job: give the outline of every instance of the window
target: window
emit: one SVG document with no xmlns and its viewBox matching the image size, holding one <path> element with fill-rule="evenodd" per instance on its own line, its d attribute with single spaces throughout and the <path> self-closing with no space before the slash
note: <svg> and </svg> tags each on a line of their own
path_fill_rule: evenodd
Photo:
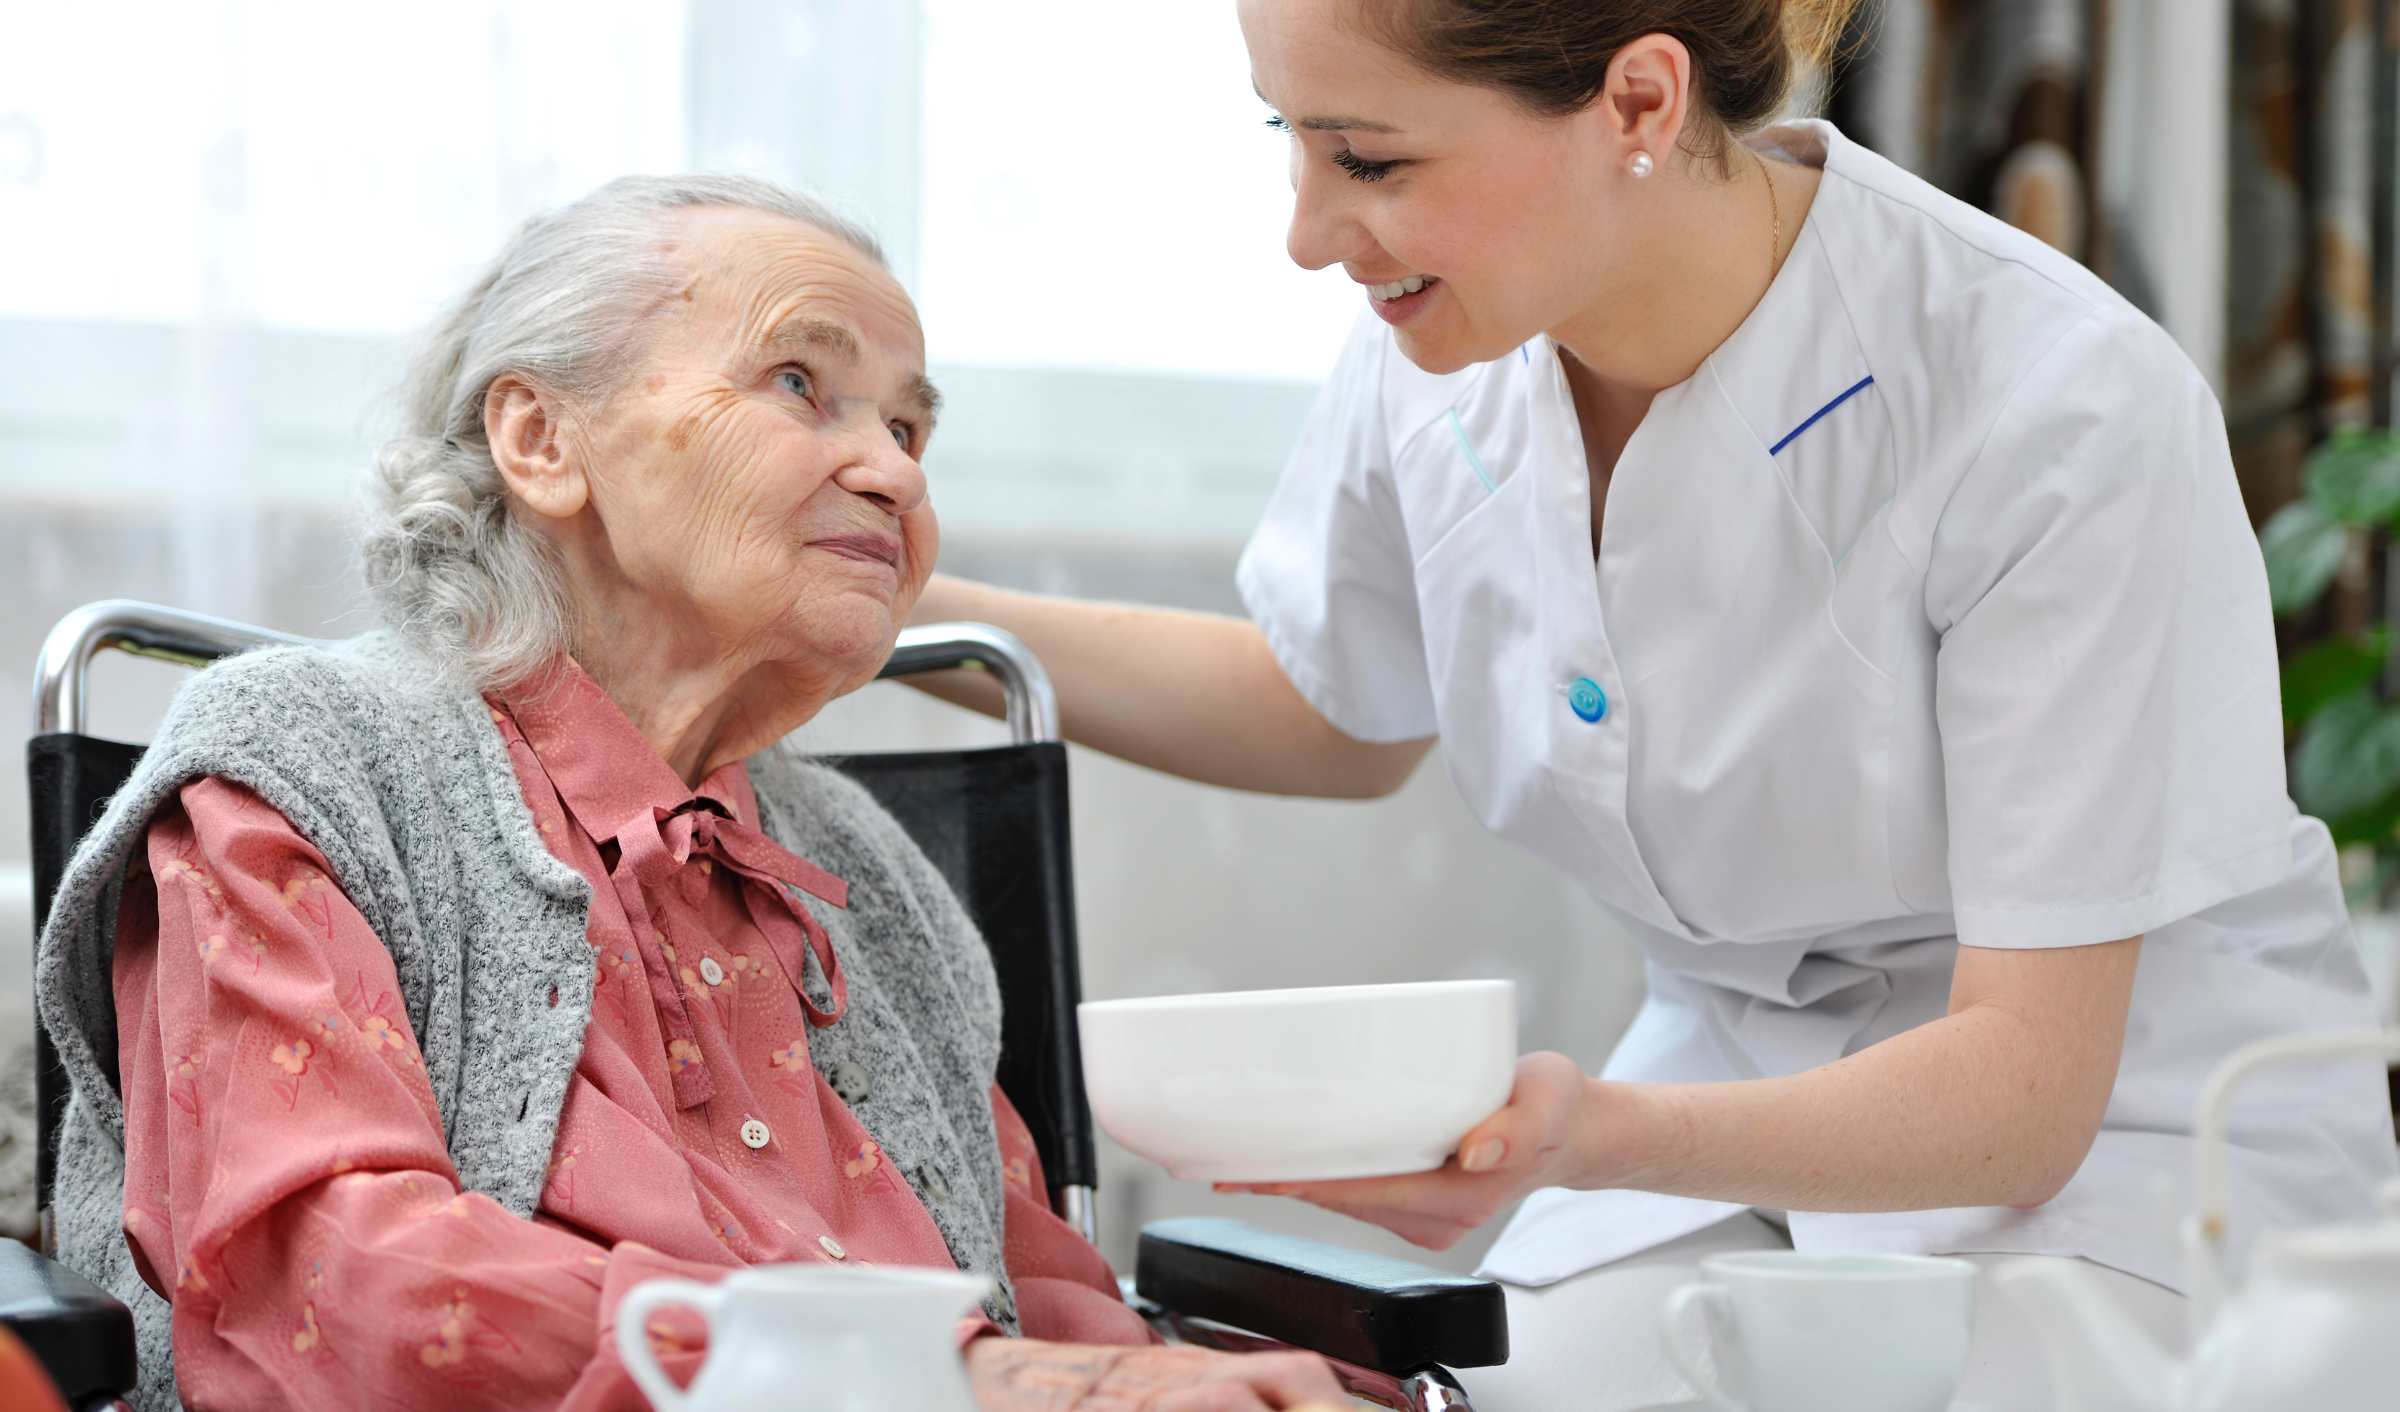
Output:
<svg viewBox="0 0 2400 1412">
<path fill-rule="evenodd" d="M 1238 543 L 1263 505 L 1308 399 L 1360 306 L 1348 279 L 1294 268 L 1281 249 L 1288 204 L 1283 138 L 1263 127 L 1232 8 L 1218 0 L 1057 0 L 1040 14 L 968 0 L 691 0 L 444 0 L 378 8 L 264 0 L 207 0 L 183 5 L 19 7 L 0 64 L 0 497 L 93 505 L 338 508 L 372 450 L 402 336 L 426 320 L 524 219 L 627 171 L 740 168 L 824 190 L 872 219 L 922 304 L 931 356 L 952 408 L 928 462 L 952 537 L 1068 535 Z M 190 605 L 256 614 L 255 594 L 234 586 Z M 57 55 L 107 55 L 107 82 Z"/>
</svg>

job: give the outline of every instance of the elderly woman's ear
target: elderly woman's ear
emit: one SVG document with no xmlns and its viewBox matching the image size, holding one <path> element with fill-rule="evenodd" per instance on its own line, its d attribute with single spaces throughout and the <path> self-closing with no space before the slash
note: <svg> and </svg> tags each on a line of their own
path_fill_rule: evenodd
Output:
<svg viewBox="0 0 2400 1412">
<path fill-rule="evenodd" d="M 485 433 L 495 467 L 512 495 L 538 516 L 560 521 L 577 515 L 589 504 L 590 487 L 567 434 L 568 420 L 563 401 L 518 373 L 507 373 L 495 379 L 485 399 Z"/>
</svg>

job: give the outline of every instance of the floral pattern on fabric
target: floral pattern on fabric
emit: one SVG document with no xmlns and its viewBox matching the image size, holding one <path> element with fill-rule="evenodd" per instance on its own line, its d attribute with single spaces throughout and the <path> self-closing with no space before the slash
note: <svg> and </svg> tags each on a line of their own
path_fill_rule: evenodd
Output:
<svg viewBox="0 0 2400 1412">
<path fill-rule="evenodd" d="M 765 884 L 702 857 L 638 887 L 601 851 L 635 812 L 704 810 L 754 829 L 757 807 L 739 763 L 688 791 L 589 680 L 576 673 L 523 727 L 508 702 L 492 711 L 543 841 L 595 889 L 587 931 L 597 957 L 591 1022 L 563 1110 L 538 1214 L 528 1221 L 460 1188 L 387 949 L 335 884 L 325 860 L 264 799 L 225 779 L 196 780 L 156 817 L 120 902 L 115 969 L 127 1122 L 126 1236 L 146 1280 L 173 1301 L 178 1384 L 192 1412 L 406 1405 L 446 1410 L 645 1407 L 614 1356 L 615 1301 L 642 1277 L 714 1278 L 745 1263 L 797 1260 L 949 1266 L 948 1252 L 920 1198 L 808 1060 L 812 1014 L 754 918 Z M 1019 1119 L 996 1090 L 993 1104 L 1011 1180 L 1009 1257 L 1076 1271 L 1082 1296 L 1019 1293 L 1024 1329 L 1037 1336 L 1144 1342 L 1103 1261 L 1039 1200 L 1038 1159 Z M 676 1074 L 705 1073 L 711 1096 L 687 1107 Z M 698 1334 L 684 1329 L 668 1366 L 691 1371 Z M 754 1117 L 772 1136 L 754 1149 L 741 1134 Z"/>
</svg>

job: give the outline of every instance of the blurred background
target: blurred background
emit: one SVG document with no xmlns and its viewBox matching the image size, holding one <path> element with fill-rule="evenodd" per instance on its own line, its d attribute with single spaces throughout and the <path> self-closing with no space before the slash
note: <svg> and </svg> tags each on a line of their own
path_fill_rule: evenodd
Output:
<svg viewBox="0 0 2400 1412">
<path fill-rule="evenodd" d="M 920 306 L 947 411 L 927 458 L 950 571 L 1025 588 L 1241 613 L 1230 571 L 1358 306 L 1349 281 L 1287 261 L 1284 139 L 1264 128 L 1229 0 L 1042 0 L 575 0 L 211 0 L 78 6 L 0 0 L 0 700 L 28 701 L 36 649 L 57 617 L 94 598 L 134 597 L 318 636 L 365 628 L 346 524 L 353 489 L 382 433 L 402 342 L 526 219 L 628 171 L 746 170 L 831 195 L 879 230 Z M 2312 453 L 2341 429 L 2390 422 L 2393 0 L 1868 0 L 1840 63 L 1812 76 L 1794 104 L 2087 262 L 2177 337 L 2219 389 L 2254 518 L 2306 501 Z M 1435 761 L 1395 798 L 1361 805 L 1229 794 L 1077 753 L 1074 804 L 1086 995 L 1096 998 L 1284 985 L 1488 976 L 1518 979 L 1523 1041 L 1598 1067 L 1642 998 L 1640 958 L 1586 897 L 1475 825 Z M 2291 653 L 2347 651 L 2371 664 L 2336 683 L 2381 701 L 2384 527 L 2375 515 L 2329 518 L 2309 547 L 2331 566 L 2284 628 Z M 1393 1250 L 1380 1233 L 1282 1202 L 1213 1196 L 1108 1148 L 1100 1198 L 1105 1248 L 1126 1269 L 1140 1221 L 1207 1210 Z M 0 770 L 0 1057 L 30 1044 L 30 891 L 22 772 Z M 998 727 L 900 688 L 868 688 L 803 733 L 824 749 L 998 742 Z M 110 653 L 94 668 L 97 734 L 146 740 L 181 673 Z M 30 1135 L 0 1102 L 0 1228 L 29 1219 Z M 2383 882 L 2368 848 L 2357 867 L 2368 913 Z M 12 759 L 29 717 L 0 712 Z M 1438 1259 L 1466 1269 L 1485 1239 Z"/>
</svg>

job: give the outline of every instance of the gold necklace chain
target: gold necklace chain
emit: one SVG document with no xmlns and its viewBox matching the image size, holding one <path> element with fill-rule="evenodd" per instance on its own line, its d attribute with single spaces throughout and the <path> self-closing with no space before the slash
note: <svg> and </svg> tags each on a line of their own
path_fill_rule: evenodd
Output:
<svg viewBox="0 0 2400 1412">
<path fill-rule="evenodd" d="M 1781 228 L 1779 202 L 1772 178 L 1763 157 L 1753 150 L 1754 160 L 1758 161 L 1762 176 L 1766 182 L 1771 205 L 1772 226 L 1770 256 L 1770 285 L 1779 273 L 1782 256 L 1781 247 Z"/>
</svg>

